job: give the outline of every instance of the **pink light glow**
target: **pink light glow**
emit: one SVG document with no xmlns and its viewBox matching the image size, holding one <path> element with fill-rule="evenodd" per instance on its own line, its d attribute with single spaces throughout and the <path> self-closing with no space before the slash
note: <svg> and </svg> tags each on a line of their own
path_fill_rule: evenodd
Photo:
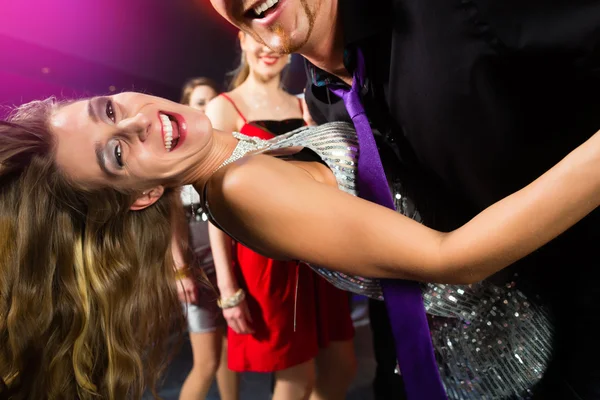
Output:
<svg viewBox="0 0 600 400">
<path fill-rule="evenodd" d="M 189 77 L 203 75 L 217 78 L 224 75 L 233 65 L 232 58 L 236 55 L 235 29 L 219 17 L 207 1 L 191 0 L 104 0 L 100 1 L 76 0 L 4 0 L 0 14 L 0 71 L 46 82 L 53 85 L 93 94 L 104 93 L 112 86 L 115 91 L 128 90 L 148 90 L 176 100 L 182 83 Z M 0 103 L 7 99 L 0 90 Z M 0 81 L 1 86 L 14 84 Z"/>
<path fill-rule="evenodd" d="M 144 9 L 144 0 L 134 0 L 120 1 L 116 0 L 92 1 L 70 0 L 10 0 L 7 4 L 3 4 L 0 16 L 0 33 L 15 38 L 69 54 L 73 54 L 88 60 L 127 70 L 129 65 L 137 65 L 141 58 L 147 58 L 147 62 L 154 62 L 153 56 L 148 53 L 147 45 L 153 41 L 164 27 L 160 22 L 155 8 Z"/>
</svg>

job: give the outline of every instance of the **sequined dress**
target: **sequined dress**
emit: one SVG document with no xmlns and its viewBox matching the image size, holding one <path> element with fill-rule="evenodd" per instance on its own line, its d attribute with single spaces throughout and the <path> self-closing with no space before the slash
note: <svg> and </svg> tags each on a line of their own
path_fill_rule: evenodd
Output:
<svg viewBox="0 0 600 400">
<path fill-rule="evenodd" d="M 438 367 L 448 395 L 449 399 L 527 399 L 545 371 L 550 358 L 553 327 L 548 312 L 518 289 L 518 278 L 501 287 L 486 281 L 471 285 L 423 284 L 423 299 L 428 316 Z M 234 134 L 240 140 L 233 154 L 223 165 L 230 163 L 249 154 L 267 154 L 278 157 L 290 157 L 304 147 L 313 151 L 334 173 L 339 189 L 356 196 L 356 164 L 359 151 L 356 134 L 352 125 L 340 121 L 315 127 L 304 127 L 270 140 L 265 140 Z M 312 265 L 313 269 L 339 288 L 382 300 L 382 292 L 378 280 L 348 275 Z M 413 203 L 405 196 L 401 181 L 391 181 L 390 185 L 398 212 L 420 222 L 421 218 Z M 210 212 L 209 204 L 205 201 L 205 208 Z"/>
</svg>

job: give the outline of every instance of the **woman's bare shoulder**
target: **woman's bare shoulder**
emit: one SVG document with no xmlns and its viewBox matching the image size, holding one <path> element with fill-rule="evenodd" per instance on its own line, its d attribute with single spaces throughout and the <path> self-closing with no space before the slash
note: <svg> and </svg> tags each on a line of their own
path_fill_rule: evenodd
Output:
<svg viewBox="0 0 600 400">
<path fill-rule="evenodd" d="M 218 192 L 223 196 L 231 195 L 238 196 L 248 193 L 253 195 L 259 190 L 258 186 L 273 191 L 279 188 L 273 185 L 281 180 L 293 182 L 307 178 L 330 186 L 337 187 L 337 183 L 333 174 L 327 166 L 319 162 L 305 161 L 285 160 L 265 154 L 256 154 L 241 159 L 222 168 L 211 177 L 209 190 Z"/>
<path fill-rule="evenodd" d="M 261 154 L 257 154 L 242 158 L 221 168 L 212 175 L 207 184 L 211 195 L 218 195 L 222 198 L 228 195 L 240 196 L 255 187 L 265 185 L 272 179 L 281 179 L 286 177 L 293 178 L 294 174 L 302 170 L 294 164 L 269 155 Z"/>
<path fill-rule="evenodd" d="M 231 131 L 238 130 L 238 126 L 240 117 L 233 104 L 223 96 L 220 95 L 211 100 L 208 104 L 205 112 L 212 124 L 214 128 L 222 130 L 229 130 Z"/>
<path fill-rule="evenodd" d="M 231 235 L 255 250 L 260 249 L 263 243 L 246 230 L 261 224 L 268 224 L 273 218 L 284 219 L 289 217 L 288 213 L 296 212 L 293 206 L 296 196 L 293 191 L 300 190 L 314 180 L 302 169 L 289 162 L 266 155 L 260 154 L 244 158 L 222 168 L 213 174 L 207 183 L 205 195 L 205 200 L 210 206 L 210 214 L 220 227 Z M 267 254 L 272 258 L 282 259 L 285 255 L 270 249 L 263 248 L 263 254 Z M 283 204 L 288 204 L 283 210 L 279 208 Z"/>
</svg>

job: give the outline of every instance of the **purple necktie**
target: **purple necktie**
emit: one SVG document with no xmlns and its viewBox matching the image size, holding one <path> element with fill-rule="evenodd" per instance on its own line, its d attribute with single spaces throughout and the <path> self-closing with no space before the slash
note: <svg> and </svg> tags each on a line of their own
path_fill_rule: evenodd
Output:
<svg viewBox="0 0 600 400">
<path fill-rule="evenodd" d="M 416 282 L 400 280 L 381 280 L 385 302 L 394 336 L 397 358 L 404 381 L 407 396 L 409 400 L 435 400 L 447 398 L 443 385 L 440 379 L 436 363 L 420 287 Z M 356 67 L 353 77 L 353 84 L 351 89 L 329 87 L 333 93 L 342 98 L 356 129 L 359 145 L 358 174 L 357 184 L 360 197 L 391 209 L 395 208 L 373 134 L 359 94 L 364 83 L 365 71 L 364 59 L 361 51 L 357 48 L 356 57 Z"/>
</svg>

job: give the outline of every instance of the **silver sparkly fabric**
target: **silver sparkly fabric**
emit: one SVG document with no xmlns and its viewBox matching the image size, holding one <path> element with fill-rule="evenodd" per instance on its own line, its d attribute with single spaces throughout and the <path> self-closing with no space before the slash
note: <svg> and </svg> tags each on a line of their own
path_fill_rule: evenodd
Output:
<svg viewBox="0 0 600 400">
<path fill-rule="evenodd" d="M 215 171 L 239 159 L 252 152 L 266 148 L 269 144 L 267 140 L 262 139 L 255 137 L 250 137 L 237 132 L 233 132 L 232 135 L 239 140 L 232 153 Z"/>
<path fill-rule="evenodd" d="M 544 309 L 528 300 L 513 281 L 502 288 L 484 282 L 463 287 L 457 286 L 427 284 L 424 293 L 425 307 L 430 318 L 429 322 L 439 370 L 450 399 L 525 399 L 531 396 L 531 389 L 541 378 L 549 361 L 552 336 L 552 325 L 548 315 Z"/>
<path fill-rule="evenodd" d="M 531 390 L 540 379 L 549 362 L 553 332 L 552 323 L 547 311 L 518 290 L 518 276 L 513 281 L 501 287 L 485 281 L 477 284 L 464 286 L 457 285 L 423 284 L 423 298 L 429 321 L 438 367 L 449 398 L 453 400 L 510 399 L 525 399 L 531 396 Z M 327 164 L 334 174 L 340 189 L 356 196 L 356 165 L 359 151 L 357 139 L 353 126 L 346 123 L 337 122 L 314 127 L 305 127 L 267 141 L 236 134 L 241 143 L 224 165 L 232 162 L 249 153 L 264 153 L 276 156 L 293 154 L 303 148 L 308 148 L 314 152 Z M 338 288 L 382 300 L 382 293 L 378 280 L 347 275 L 316 266 L 311 267 Z M 397 211 L 421 223 L 421 218 L 413 202 L 406 196 L 400 182 L 390 182 Z"/>
</svg>

